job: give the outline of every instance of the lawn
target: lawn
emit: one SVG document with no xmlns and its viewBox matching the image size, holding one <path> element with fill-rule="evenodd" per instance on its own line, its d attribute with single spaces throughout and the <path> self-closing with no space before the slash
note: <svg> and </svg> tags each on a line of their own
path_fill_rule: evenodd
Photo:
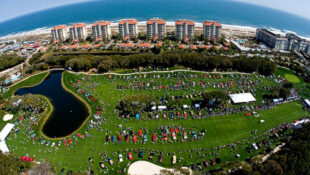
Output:
<svg viewBox="0 0 310 175">
<path fill-rule="evenodd" d="M 58 172 L 61 168 L 66 167 L 66 171 L 70 169 L 77 171 L 83 171 L 89 169 L 94 169 L 96 173 L 100 172 L 98 163 L 102 160 L 107 167 L 109 174 L 116 174 L 116 170 L 122 170 L 127 167 L 127 164 L 139 159 L 137 155 L 137 150 L 144 150 L 144 160 L 146 160 L 150 151 L 154 151 L 156 156 L 151 162 L 157 163 L 157 156 L 162 152 L 165 157 L 163 162 L 158 165 L 169 167 L 173 166 L 188 165 L 219 156 L 223 162 L 238 160 L 234 157 L 236 153 L 241 154 L 241 161 L 258 152 L 257 151 L 250 154 L 245 151 L 245 147 L 255 141 L 267 137 L 263 134 L 270 129 L 275 127 L 283 123 L 292 121 L 306 116 L 309 114 L 302 109 L 302 104 L 298 101 L 288 103 L 279 105 L 272 109 L 268 110 L 258 111 L 260 116 L 256 118 L 252 116 L 245 116 L 244 113 L 220 116 L 201 119 L 194 119 L 190 117 L 187 119 L 165 119 L 161 117 L 158 119 L 148 119 L 143 114 L 141 120 L 119 118 L 118 114 L 115 110 L 115 106 L 122 97 L 127 94 L 147 93 L 153 96 L 160 97 L 166 94 L 177 96 L 201 91 L 200 86 L 189 90 L 170 91 L 150 90 L 116 90 L 116 86 L 122 84 L 126 84 L 126 82 L 119 80 L 108 80 L 107 76 L 90 76 L 91 81 L 84 81 L 84 88 L 88 87 L 93 96 L 98 99 L 97 103 L 92 102 L 86 97 L 81 94 L 71 85 L 78 80 L 85 80 L 89 77 L 81 74 L 77 75 L 65 71 L 62 78 L 65 86 L 85 100 L 95 113 L 98 103 L 103 103 L 104 109 L 102 116 L 106 121 L 101 124 L 92 124 L 91 120 L 97 122 L 93 116 L 78 132 L 85 134 L 85 130 L 91 136 L 75 140 L 72 136 L 66 137 L 73 139 L 73 144 L 66 147 L 62 144 L 53 148 L 40 143 L 43 139 L 41 136 L 34 144 L 30 135 L 30 131 L 26 129 L 30 121 L 24 120 L 22 123 L 16 122 L 17 126 L 21 131 L 15 137 L 12 133 L 7 139 L 7 143 L 10 149 L 19 156 L 27 154 L 33 157 L 37 160 L 46 159 L 54 163 Z M 200 140 L 189 140 L 182 142 L 180 139 L 181 135 L 177 133 L 177 141 L 172 141 L 170 136 L 168 142 L 159 141 L 160 137 L 155 143 L 151 142 L 151 134 L 148 134 L 148 142 L 144 144 L 143 143 L 125 142 L 123 139 L 121 143 L 115 142 L 106 142 L 105 137 L 107 134 L 116 136 L 123 129 L 130 128 L 136 132 L 140 129 L 146 129 L 151 133 L 156 130 L 159 134 L 159 126 L 181 127 L 187 130 L 206 130 L 205 136 Z M 107 159 L 111 158 L 116 162 L 119 153 L 122 153 L 125 158 L 123 163 L 113 165 L 113 166 L 108 165 Z M 261 83 L 255 87 L 259 89 L 264 86 L 275 86 L 274 82 L 267 79 L 261 79 Z M 233 150 L 231 146 L 217 150 L 217 146 L 230 144 L 238 141 L 242 144 L 237 144 L 237 149 Z M 181 158 L 176 165 L 171 165 L 171 158 L 172 154 L 176 154 L 178 158 Z M 162 78 L 153 81 L 153 83 L 161 82 L 163 84 L 175 81 Z M 126 157 L 127 152 L 133 152 L 134 161 L 129 161 Z M 266 90 L 259 90 L 257 96 L 260 96 Z M 190 104 L 189 99 L 185 99 L 181 102 Z M 89 157 L 94 160 L 94 164 L 88 162 Z M 250 133 L 256 129 L 259 131 L 254 135 Z M 230 77 L 224 77 L 222 81 L 227 81 Z M 28 85 L 30 78 L 23 83 Z M 234 87 L 232 91 L 237 91 L 238 87 Z M 215 88 L 210 87 L 205 90 L 212 90 Z M 265 123 L 259 123 L 260 120 L 265 120 Z M 200 81 L 199 78 L 193 81 Z M 142 141 L 140 137 L 137 140 Z M 122 128 L 118 127 L 122 124 Z"/>
<path fill-rule="evenodd" d="M 289 82 L 294 83 L 299 83 L 300 81 L 297 76 L 290 74 L 286 74 L 285 77 Z"/>
</svg>

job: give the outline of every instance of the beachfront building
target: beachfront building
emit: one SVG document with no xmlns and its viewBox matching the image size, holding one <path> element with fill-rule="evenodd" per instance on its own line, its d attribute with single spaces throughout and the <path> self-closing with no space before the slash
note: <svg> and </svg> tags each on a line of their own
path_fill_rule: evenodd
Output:
<svg viewBox="0 0 310 175">
<path fill-rule="evenodd" d="M 300 51 L 306 53 L 310 53 L 310 43 L 304 39 L 302 39 L 299 37 L 295 35 L 290 33 L 285 36 L 282 36 L 278 34 L 275 34 L 265 29 L 257 29 L 256 32 L 256 39 L 258 42 L 262 42 L 271 48 L 276 50 L 295 51 Z"/>
<path fill-rule="evenodd" d="M 155 40 L 164 38 L 166 33 L 166 25 L 165 27 L 166 22 L 163 20 L 158 18 L 154 18 L 149 20 L 148 20 L 146 24 L 147 24 L 147 35 L 149 39 L 151 39 Z"/>
<path fill-rule="evenodd" d="M 110 24 L 112 24 L 108 21 L 98 21 L 100 22 L 95 22 L 92 26 L 92 35 L 93 39 L 98 40 L 109 40 L 111 37 L 111 29 Z"/>
<path fill-rule="evenodd" d="M 77 41 L 79 41 L 86 40 L 87 36 L 87 32 L 86 25 L 85 23 L 81 23 L 77 24 L 72 24 L 74 25 L 70 26 L 69 32 L 70 30 L 70 39 Z"/>
<path fill-rule="evenodd" d="M 222 26 L 220 23 L 213 21 L 205 21 L 203 24 L 203 35 L 205 39 L 212 40 L 219 40 L 220 36 L 221 36 L 221 32 Z"/>
<path fill-rule="evenodd" d="M 138 24 L 137 20 L 133 19 L 126 19 L 121 21 L 120 21 L 118 26 L 119 28 L 119 33 L 121 38 L 125 40 L 132 38 L 137 37 L 138 33 L 137 26 L 137 22 Z"/>
<path fill-rule="evenodd" d="M 310 53 L 310 50 L 308 50 L 310 46 L 309 41 L 306 41 L 306 40 L 299 37 L 293 34 L 289 33 L 285 35 L 288 40 L 288 50 L 295 51 L 301 51 L 305 53 Z"/>
<path fill-rule="evenodd" d="M 287 38 L 280 35 L 277 35 L 265 29 L 257 29 L 256 32 L 256 39 L 258 42 L 262 42 L 268 46 L 269 47 L 276 50 L 288 50 L 288 40 Z"/>
<path fill-rule="evenodd" d="M 68 33 L 67 26 L 65 25 L 58 25 L 60 26 L 56 26 L 51 29 L 52 37 L 54 41 L 65 41 L 68 37 Z"/>
<path fill-rule="evenodd" d="M 176 37 L 177 39 L 182 40 L 188 41 L 190 39 L 194 38 L 194 31 L 195 23 L 193 21 L 187 20 L 179 20 L 175 22 L 176 32 L 175 30 Z"/>
</svg>

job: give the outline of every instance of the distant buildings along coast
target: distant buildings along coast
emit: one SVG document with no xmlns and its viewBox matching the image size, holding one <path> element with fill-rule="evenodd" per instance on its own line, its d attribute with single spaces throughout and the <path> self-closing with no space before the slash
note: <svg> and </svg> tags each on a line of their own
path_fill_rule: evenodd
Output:
<svg viewBox="0 0 310 175">
<path fill-rule="evenodd" d="M 90 34 L 87 32 L 86 23 L 73 24 L 68 30 L 66 25 L 55 26 L 51 31 L 54 42 L 63 41 L 69 38 L 72 40 L 84 40 L 91 34 L 93 39 L 98 40 L 105 40 L 111 38 L 111 22 L 107 21 L 98 21 L 92 25 Z M 156 40 L 163 39 L 166 35 L 166 21 L 162 19 L 158 18 L 151 18 L 146 23 L 146 32 L 148 39 Z M 194 38 L 195 30 L 195 23 L 190 20 L 181 19 L 175 22 L 175 35 L 177 39 L 188 41 Z M 138 21 L 135 19 L 123 19 L 118 24 L 118 32 L 120 36 L 123 40 L 126 40 L 137 37 L 139 33 L 138 30 Z M 213 21 L 205 21 L 203 27 L 203 35 L 206 39 L 213 40 L 218 40 L 221 36 L 221 32 L 222 26 L 220 23 Z"/>
<path fill-rule="evenodd" d="M 284 36 L 280 35 L 281 34 L 276 34 L 265 29 L 260 29 L 259 27 L 256 32 L 256 40 L 265 44 L 269 47 L 275 50 L 295 51 L 299 51 L 310 54 L 310 42 L 297 36 L 293 34 L 289 33 Z"/>
</svg>

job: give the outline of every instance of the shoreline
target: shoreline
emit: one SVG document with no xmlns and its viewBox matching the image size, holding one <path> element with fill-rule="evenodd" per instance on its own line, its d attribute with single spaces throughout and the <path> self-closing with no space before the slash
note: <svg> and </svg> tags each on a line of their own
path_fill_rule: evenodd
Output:
<svg viewBox="0 0 310 175">
<path fill-rule="evenodd" d="M 30 40 L 34 38 L 39 38 L 42 40 L 51 38 L 50 33 L 52 27 L 40 27 L 42 28 L 37 28 L 32 30 L 19 32 L 10 34 L 3 36 L 0 37 L 0 41 L 13 40 Z M 238 35 L 238 32 L 241 36 L 246 35 L 255 36 L 257 27 L 249 26 L 238 25 L 228 24 L 222 24 L 222 32 L 227 35 L 227 34 L 234 35 Z M 146 33 L 146 21 L 140 21 L 137 25 L 138 31 L 142 33 Z M 296 32 L 290 31 L 283 29 L 283 30 L 270 27 L 268 29 L 277 34 L 283 34 L 283 35 L 288 32 L 290 32 L 296 34 Z M 173 21 L 166 21 L 166 28 L 167 32 L 174 31 L 175 29 L 175 22 Z M 201 22 L 195 22 L 195 26 L 196 34 L 201 34 L 203 25 Z M 112 21 L 111 26 L 112 34 L 117 33 L 118 33 L 118 25 L 117 21 Z M 86 27 L 89 33 L 91 33 L 91 26 L 92 24 L 87 23 Z M 310 36 L 304 37 L 306 36 L 299 36 L 302 38 L 310 40 Z"/>
</svg>

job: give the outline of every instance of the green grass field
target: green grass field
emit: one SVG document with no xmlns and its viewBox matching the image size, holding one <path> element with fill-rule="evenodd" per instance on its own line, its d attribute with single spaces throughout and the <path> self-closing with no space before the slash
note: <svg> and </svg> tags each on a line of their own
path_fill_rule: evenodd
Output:
<svg viewBox="0 0 310 175">
<path fill-rule="evenodd" d="M 147 160 L 147 155 L 151 150 L 161 152 L 165 155 L 164 161 L 158 165 L 169 167 L 178 166 L 185 166 L 215 157 L 215 152 L 222 160 L 222 162 L 231 161 L 236 161 L 235 154 L 239 153 L 241 156 L 240 161 L 257 153 L 259 150 L 249 154 L 244 148 L 253 142 L 268 138 L 264 135 L 260 136 L 270 129 L 283 123 L 292 121 L 306 116 L 309 114 L 302 109 L 302 105 L 299 101 L 279 105 L 272 109 L 258 112 L 260 115 L 257 119 L 252 116 L 245 116 L 244 113 L 214 117 L 203 119 L 167 119 L 161 118 L 156 120 L 146 119 L 139 120 L 131 119 L 120 119 L 114 110 L 117 103 L 125 94 L 134 94 L 138 91 L 127 90 L 124 92 L 116 89 L 117 82 L 109 82 L 102 80 L 101 76 L 91 76 L 96 86 L 93 91 L 96 98 L 103 102 L 105 110 L 102 116 L 108 120 L 97 128 L 88 129 L 89 122 L 77 132 L 83 133 L 86 128 L 91 137 L 87 137 L 83 139 L 74 140 L 71 136 L 67 137 L 73 140 L 74 144 L 65 148 L 63 144 L 56 149 L 49 146 L 39 144 L 42 138 L 38 139 L 34 144 L 25 128 L 30 123 L 27 120 L 23 121 L 23 127 L 18 123 L 16 127 L 20 129 L 16 139 L 13 133 L 7 139 L 7 143 L 10 149 L 19 156 L 28 154 L 38 160 L 47 159 L 55 164 L 58 173 L 61 168 L 66 167 L 66 171 L 70 169 L 77 171 L 84 171 L 89 168 L 94 169 L 96 173 L 100 173 L 98 162 L 103 161 L 102 155 L 106 154 L 108 158 L 112 158 L 116 163 L 118 154 L 122 153 L 125 159 L 123 163 L 110 166 L 107 161 L 103 163 L 108 167 L 109 174 L 116 174 L 116 170 L 122 170 L 126 167 L 128 163 L 139 160 L 136 151 L 139 150 L 144 150 L 144 160 Z M 203 129 L 207 131 L 202 140 L 167 142 L 158 142 L 152 143 L 149 136 L 149 140 L 146 144 L 129 142 L 125 142 L 119 143 L 105 142 L 105 138 L 106 134 L 113 135 L 120 131 L 119 124 L 124 128 L 132 128 L 135 132 L 139 129 L 147 128 L 150 133 L 161 126 L 181 126 L 184 128 L 193 128 L 199 131 Z M 85 75 L 76 75 L 68 72 L 64 72 L 63 77 L 64 83 L 67 88 L 76 93 L 77 91 L 73 88 L 72 83 L 79 79 L 88 77 Z M 237 144 L 237 149 L 233 151 L 232 147 L 227 147 L 220 150 L 215 149 L 217 146 L 233 143 L 238 141 L 242 144 Z M 173 153 L 182 158 L 176 165 L 171 166 L 171 156 Z M 144 91 L 144 93 L 148 93 L 155 96 L 160 96 L 166 93 L 159 91 Z M 127 152 L 133 152 L 134 160 L 130 162 L 126 157 Z M 174 95 L 181 95 L 188 92 L 184 91 L 168 92 Z M 273 85 L 273 82 L 265 80 L 261 85 Z M 31 84 L 31 78 L 22 83 L 26 85 Z M 90 164 L 87 160 L 91 157 L 94 161 L 94 165 Z M 94 113 L 95 111 L 95 104 L 89 103 Z M 257 128 L 258 133 L 252 136 L 251 132 Z M 157 156 L 156 156 L 152 162 L 157 163 Z M 86 97 L 77 94 L 87 101 Z M 265 123 L 259 123 L 260 120 L 265 120 Z M 170 80 L 159 80 L 163 82 Z M 205 157 L 199 159 L 203 154 Z M 185 99 L 183 102 L 188 103 Z M 182 136 L 177 135 L 178 138 Z M 201 149 L 201 151 L 196 150 Z M 159 155 L 159 153 L 154 154 Z"/>
<path fill-rule="evenodd" d="M 286 74 L 285 77 L 289 82 L 294 83 L 299 83 L 300 81 L 297 76 L 290 74 Z"/>
</svg>

